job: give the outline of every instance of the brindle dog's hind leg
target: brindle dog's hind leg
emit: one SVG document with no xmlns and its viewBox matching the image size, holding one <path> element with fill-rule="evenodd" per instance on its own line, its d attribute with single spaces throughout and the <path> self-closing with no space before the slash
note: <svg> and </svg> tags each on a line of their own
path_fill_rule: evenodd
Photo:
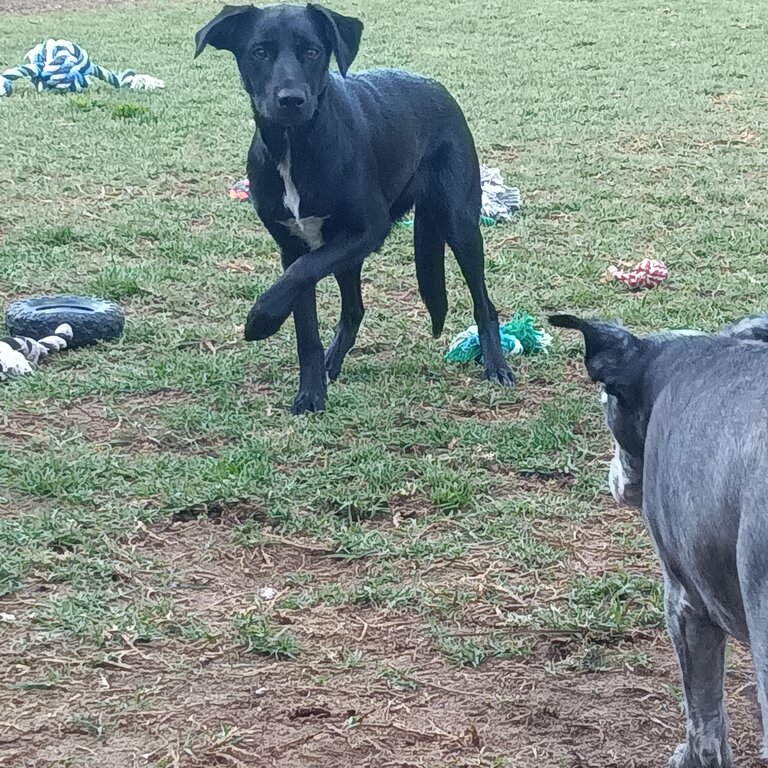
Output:
<svg viewBox="0 0 768 768">
<path fill-rule="evenodd" d="M 678 747 L 669 762 L 669 768 L 733 768 L 733 758 L 727 742 L 728 723 L 724 702 L 724 672 L 726 636 L 723 630 L 712 622 L 698 596 L 689 594 L 673 577 L 665 574 L 665 605 L 668 630 L 676 651 L 682 677 L 686 715 L 686 742 Z"/>
</svg>

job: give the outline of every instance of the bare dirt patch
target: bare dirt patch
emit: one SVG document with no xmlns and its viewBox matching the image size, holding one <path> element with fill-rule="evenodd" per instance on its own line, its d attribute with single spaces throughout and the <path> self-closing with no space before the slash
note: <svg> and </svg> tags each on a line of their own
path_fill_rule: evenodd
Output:
<svg viewBox="0 0 768 768">
<path fill-rule="evenodd" d="M 64 765 L 73 760 L 80 766 L 177 765 L 191 768 L 221 765 L 264 766 L 492 766 L 499 755 L 524 768 L 557 765 L 599 768 L 657 768 L 682 734 L 681 716 L 670 691 L 678 681 L 664 636 L 639 641 L 635 647 L 652 658 L 653 674 L 625 667 L 608 672 L 566 676 L 550 672 L 545 663 L 495 662 L 473 670 L 452 668 L 435 657 L 419 627 L 397 616 L 369 610 L 318 616 L 303 637 L 313 650 L 302 662 L 280 661 L 171 642 L 123 651 L 113 660 L 89 667 L 59 648 L 55 662 L 73 669 L 63 683 L 36 689 L 29 655 L 17 656 L 10 675 L 11 693 L 6 702 L 13 717 L 3 734 L 0 761 L 17 766 Z M 741 660 L 729 679 L 735 740 L 740 752 L 757 753 L 753 706 Z M 353 671 L 339 671 L 338 649 L 344 643 L 362 651 L 364 666 Z M 756 760 L 740 764 L 757 767 Z"/>
<path fill-rule="evenodd" d="M 24 444 L 31 438 L 40 438 L 51 430 L 74 429 L 81 432 L 92 442 L 99 443 L 109 441 L 117 425 L 110 422 L 106 406 L 95 398 L 85 398 L 62 407 L 53 407 L 43 410 L 16 410 L 7 414 L 0 425 L 0 434 L 10 440 Z"/>
<path fill-rule="evenodd" d="M 497 473 L 499 477 L 493 489 L 493 496 L 498 497 L 520 497 L 532 494 L 545 494 L 564 490 L 573 486 L 576 478 L 571 472 L 564 471 L 511 470 L 506 467 L 500 467 Z"/>
<path fill-rule="evenodd" d="M 525 397 L 516 402 L 500 402 L 491 404 L 478 397 L 474 396 L 464 399 L 449 399 L 443 410 L 446 416 L 459 421 L 466 421 L 492 423 L 524 422 L 538 417 L 544 404 L 551 401 L 556 395 L 556 386 L 540 378 L 534 378 L 526 382 L 526 388 Z M 469 369 L 476 377 L 481 370 L 480 366 L 474 366 L 475 370 Z"/>
<path fill-rule="evenodd" d="M 657 560 L 647 537 L 639 510 L 625 508 L 617 509 L 607 495 L 602 501 L 601 511 L 585 520 L 551 519 L 534 523 L 533 528 L 537 534 L 553 546 L 570 553 L 568 568 L 570 573 L 587 573 L 597 577 L 621 571 L 656 578 L 658 571 Z"/>
<path fill-rule="evenodd" d="M 164 407 L 194 401 L 190 394 L 175 390 L 165 390 L 157 392 L 128 395 L 114 403 L 106 402 L 96 397 L 88 397 L 63 405 L 47 408 L 37 407 L 31 410 L 17 409 L 0 418 L 0 436 L 23 448 L 31 440 L 46 441 L 50 436 L 70 432 L 78 433 L 93 446 L 109 446 L 117 451 L 128 450 L 135 454 L 178 453 L 188 455 L 213 453 L 220 448 L 225 442 L 203 436 L 185 437 L 162 423 L 161 412 Z"/>
<path fill-rule="evenodd" d="M 368 606 L 322 605 L 291 612 L 272 610 L 273 620 L 296 634 L 302 651 L 296 660 L 277 660 L 250 653 L 230 633 L 232 616 L 264 607 L 263 587 L 280 583 L 290 573 L 308 574 L 315 586 L 347 582 L 368 565 L 330 560 L 319 547 L 289 540 L 250 550 L 231 546 L 232 525 L 250 510 L 240 503 L 221 510 L 219 515 L 172 520 L 136 532 L 130 546 L 162 561 L 177 574 L 174 600 L 211 629 L 212 638 L 193 641 L 169 640 L 96 649 L 76 647 L 55 634 L 32 632 L 13 637 L 11 624 L 0 624 L 7 684 L 0 695 L 6 716 L 0 726 L 0 765 L 19 766 L 177 766 L 184 768 L 223 766 L 419 768 L 442 766 L 499 766 L 498 757 L 517 767 L 566 766 L 570 768 L 658 768 L 682 735 L 682 719 L 676 697 L 679 681 L 669 642 L 661 629 L 627 633 L 609 651 L 627 659 L 606 669 L 577 674 L 558 671 L 562 637 L 541 633 L 530 656 L 517 660 L 491 661 L 475 669 L 452 666 L 438 650 L 424 622 L 407 613 Z M 758 754 L 755 708 L 747 654 L 735 647 L 728 682 L 735 743 L 740 754 Z M 574 543 L 581 557 L 589 557 L 587 529 Z M 457 585 L 455 574 L 437 569 L 433 575 Z M 739 764 L 749 768 L 759 763 L 747 760 Z M 472 632 L 483 632 L 481 621 Z"/>
</svg>

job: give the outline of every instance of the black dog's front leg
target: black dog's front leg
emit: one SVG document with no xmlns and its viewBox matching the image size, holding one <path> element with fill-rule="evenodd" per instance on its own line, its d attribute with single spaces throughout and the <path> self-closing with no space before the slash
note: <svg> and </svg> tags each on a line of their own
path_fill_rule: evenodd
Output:
<svg viewBox="0 0 768 768">
<path fill-rule="evenodd" d="M 324 409 L 326 394 L 326 374 L 323 348 L 319 333 L 316 303 L 316 290 L 314 284 L 299 293 L 293 309 L 297 348 L 300 370 L 299 388 L 291 410 L 296 415 L 311 412 L 318 412 Z"/>
<path fill-rule="evenodd" d="M 333 339 L 325 355 L 325 364 L 329 379 L 334 382 L 339 376 L 343 362 L 348 352 L 354 345 L 365 311 L 363 303 L 361 287 L 361 265 L 336 276 L 341 296 L 341 316 Z"/>
<path fill-rule="evenodd" d="M 324 352 L 319 332 L 316 303 L 316 291 L 314 285 L 310 285 L 300 292 L 293 308 L 297 352 L 300 370 L 299 387 L 291 409 L 292 413 L 297 414 L 323 411 L 326 395 L 326 375 L 324 361 Z M 302 244 L 288 243 L 283 247 L 281 257 L 283 269 L 286 270 L 307 251 Z"/>
<path fill-rule="evenodd" d="M 357 236 L 347 234 L 339 236 L 317 249 L 297 258 L 259 299 L 250 310 L 245 327 L 245 337 L 248 341 L 265 339 L 276 333 L 296 306 L 305 289 L 315 286 L 321 279 L 332 274 L 338 274 L 359 267 L 371 252 L 381 247 L 389 230 L 388 222 Z"/>
</svg>

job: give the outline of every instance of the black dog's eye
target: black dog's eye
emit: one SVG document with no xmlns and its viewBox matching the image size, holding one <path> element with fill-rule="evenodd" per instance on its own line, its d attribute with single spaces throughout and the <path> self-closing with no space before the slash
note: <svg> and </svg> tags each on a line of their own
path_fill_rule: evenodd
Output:
<svg viewBox="0 0 768 768">
<path fill-rule="evenodd" d="M 310 47 L 304 50 L 304 56 L 309 59 L 314 59 L 318 58 L 320 54 L 320 50 L 314 47 Z"/>
<path fill-rule="evenodd" d="M 262 46 L 258 46 L 253 49 L 252 53 L 255 58 L 263 60 L 267 59 L 269 55 L 267 50 Z"/>
</svg>

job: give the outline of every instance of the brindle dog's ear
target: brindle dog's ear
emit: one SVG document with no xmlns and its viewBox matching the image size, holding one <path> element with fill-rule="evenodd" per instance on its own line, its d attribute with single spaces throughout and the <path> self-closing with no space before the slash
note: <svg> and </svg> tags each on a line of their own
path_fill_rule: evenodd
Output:
<svg viewBox="0 0 768 768">
<path fill-rule="evenodd" d="M 248 19 L 254 17 L 260 11 L 252 5 L 236 6 L 226 5 L 219 14 L 196 33 L 195 40 L 196 46 L 194 58 L 198 57 L 208 44 L 218 49 L 224 49 L 235 53 L 242 38 L 241 33 Z"/>
<path fill-rule="evenodd" d="M 603 383 L 606 392 L 622 400 L 627 400 L 637 383 L 638 367 L 644 346 L 642 340 L 617 324 L 600 321 L 585 320 L 572 315 L 558 314 L 549 316 L 548 320 L 553 326 L 577 330 L 582 333 L 585 341 L 585 365 L 592 381 Z"/>
<path fill-rule="evenodd" d="M 768 315 L 751 315 L 743 318 L 723 328 L 719 333 L 722 335 L 742 340 L 757 341 L 768 343 Z"/>
<path fill-rule="evenodd" d="M 364 24 L 357 18 L 344 16 L 329 10 L 319 5 L 310 3 L 307 7 L 311 16 L 329 45 L 336 59 L 340 74 L 345 77 L 350 66 L 358 53 Z"/>
</svg>

